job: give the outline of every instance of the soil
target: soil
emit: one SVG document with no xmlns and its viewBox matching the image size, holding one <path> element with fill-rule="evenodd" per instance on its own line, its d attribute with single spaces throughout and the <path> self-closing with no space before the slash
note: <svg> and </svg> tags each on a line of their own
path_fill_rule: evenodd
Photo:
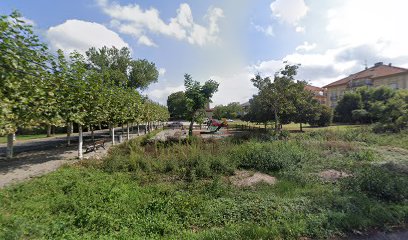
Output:
<svg viewBox="0 0 408 240">
<path fill-rule="evenodd" d="M 265 174 L 259 172 L 243 171 L 236 171 L 234 175 L 229 178 L 229 179 L 233 185 L 240 187 L 250 187 L 260 183 L 265 183 L 270 185 L 274 185 L 277 181 L 275 177 Z"/>
<path fill-rule="evenodd" d="M 351 176 L 352 175 L 345 172 L 335 170 L 331 169 L 323 171 L 318 174 L 321 179 L 325 181 L 331 182 L 335 182 L 340 179 L 343 178 Z"/>
</svg>

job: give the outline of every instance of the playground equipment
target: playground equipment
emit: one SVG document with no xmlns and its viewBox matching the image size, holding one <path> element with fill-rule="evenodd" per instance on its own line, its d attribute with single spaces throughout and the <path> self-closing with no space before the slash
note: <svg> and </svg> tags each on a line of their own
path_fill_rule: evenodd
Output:
<svg viewBox="0 0 408 240">
<path fill-rule="evenodd" d="M 212 134 L 216 133 L 223 127 L 227 127 L 228 125 L 227 121 L 224 117 L 221 122 L 218 121 L 213 119 L 209 120 L 208 129 L 210 131 L 203 131 L 199 133 L 201 134 Z"/>
</svg>

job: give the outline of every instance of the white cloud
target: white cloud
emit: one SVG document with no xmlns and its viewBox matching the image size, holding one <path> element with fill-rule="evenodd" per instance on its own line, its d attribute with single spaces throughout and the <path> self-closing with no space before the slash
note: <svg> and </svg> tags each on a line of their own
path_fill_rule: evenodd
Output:
<svg viewBox="0 0 408 240">
<path fill-rule="evenodd" d="M 169 95 L 175 92 L 182 91 L 184 91 L 185 90 L 184 85 L 175 86 L 159 87 L 159 85 L 154 85 L 156 86 L 152 86 L 152 89 L 149 89 L 146 93 L 150 99 L 164 105 L 167 103 L 167 99 Z"/>
<path fill-rule="evenodd" d="M 289 24 L 294 25 L 296 26 L 301 19 L 307 14 L 309 7 L 305 4 L 304 0 L 276 0 L 270 4 L 270 8 L 274 16 Z"/>
<path fill-rule="evenodd" d="M 238 102 L 243 103 L 249 100 L 257 91 L 250 80 L 250 79 L 254 77 L 254 73 L 251 72 L 250 69 L 246 68 L 239 72 L 229 75 L 218 76 L 216 75 L 209 78 L 216 81 L 220 84 L 218 90 L 212 98 L 213 102 L 211 106 L 222 104 L 227 104 L 231 102 Z"/>
<path fill-rule="evenodd" d="M 256 31 L 264 33 L 267 36 L 274 36 L 273 26 L 269 25 L 265 27 L 252 23 L 252 24 Z"/>
<path fill-rule="evenodd" d="M 358 0 L 360 1 L 346 1 L 342 6 L 331 9 L 327 12 L 328 23 L 326 29 L 329 35 L 338 43 L 344 45 L 370 44 L 383 46 L 381 53 L 389 57 L 397 57 L 403 55 L 407 56 L 408 50 L 408 32 L 404 30 L 408 21 L 408 14 L 405 13 L 408 8 L 408 2 L 396 0 L 382 1 Z"/>
<path fill-rule="evenodd" d="M 151 46 L 156 47 L 158 46 L 150 39 L 148 37 L 144 35 L 143 35 L 139 37 L 138 42 L 139 44 L 144 45 L 151 47 Z"/>
<path fill-rule="evenodd" d="M 304 33 L 305 32 L 305 28 L 300 26 L 297 26 L 295 29 L 296 32 Z"/>
<path fill-rule="evenodd" d="M 158 71 L 160 76 L 162 76 L 166 73 L 166 69 L 164 68 L 159 68 L 159 70 Z"/>
<path fill-rule="evenodd" d="M 86 51 L 91 47 L 102 48 L 100 47 L 106 46 L 110 47 L 114 46 L 118 48 L 129 47 L 129 45 L 116 33 L 110 30 L 104 26 L 100 24 L 94 22 L 90 22 L 73 19 L 66 21 L 59 25 L 51 27 L 47 30 L 46 35 L 47 39 L 49 40 L 50 44 L 53 49 L 61 49 L 68 53 L 76 50 L 82 53 Z"/>
<path fill-rule="evenodd" d="M 305 52 L 315 49 L 317 45 L 316 43 L 310 44 L 309 42 L 305 41 L 303 44 L 296 47 L 296 51 L 305 51 Z"/>
<path fill-rule="evenodd" d="M 141 35 L 147 37 L 148 33 L 159 34 L 171 37 L 180 40 L 184 40 L 192 44 L 202 46 L 206 44 L 216 42 L 218 38 L 219 28 L 218 23 L 219 19 L 223 17 L 223 10 L 219 8 L 210 7 L 207 12 L 204 18 L 208 21 L 208 26 L 204 26 L 196 23 L 193 18 L 193 14 L 189 5 L 185 3 L 181 4 L 175 17 L 170 19 L 168 23 L 162 20 L 157 9 L 153 8 L 147 9 L 142 9 L 139 5 L 135 4 L 121 5 L 115 2 L 111 2 L 107 0 L 96 0 L 104 12 L 112 18 L 111 25 L 121 33 L 128 34 L 140 40 Z"/>
</svg>

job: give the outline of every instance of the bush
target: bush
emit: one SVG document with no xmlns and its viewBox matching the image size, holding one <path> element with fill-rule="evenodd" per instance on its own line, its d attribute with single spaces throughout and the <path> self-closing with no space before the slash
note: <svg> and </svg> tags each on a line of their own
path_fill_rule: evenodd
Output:
<svg viewBox="0 0 408 240">
<path fill-rule="evenodd" d="M 370 162 L 375 160 L 376 158 L 374 151 L 373 151 L 369 149 L 364 149 L 366 150 L 361 150 L 356 152 L 352 152 L 349 156 L 353 159 L 357 161 L 366 161 Z"/>
<path fill-rule="evenodd" d="M 399 132 L 401 130 L 397 124 L 393 123 L 383 123 L 379 122 L 379 123 L 374 124 L 373 128 L 373 132 L 376 133 L 384 133 L 388 132 L 395 133 Z"/>
<path fill-rule="evenodd" d="M 371 118 L 369 112 L 368 112 L 364 109 L 357 109 L 352 111 L 352 119 L 354 122 L 363 123 L 367 123 L 369 122 Z"/>
<path fill-rule="evenodd" d="M 360 172 L 352 179 L 346 181 L 345 186 L 354 190 L 357 190 L 362 192 L 369 196 L 374 197 L 380 200 L 394 202 L 403 202 L 408 200 L 408 178 L 406 174 L 393 173 L 387 170 L 383 169 L 379 166 L 371 166 L 366 168 Z"/>
<path fill-rule="evenodd" d="M 332 123 L 333 117 L 333 112 L 331 108 L 327 106 L 323 105 L 321 105 L 320 108 L 316 109 L 318 110 L 317 114 L 318 116 L 319 117 L 310 119 L 308 122 L 311 126 L 318 127 L 323 127 L 328 126 Z"/>
<path fill-rule="evenodd" d="M 297 144 L 297 143 L 288 141 L 286 142 L 277 141 L 275 142 L 262 143 L 258 142 L 250 142 L 242 145 L 234 149 L 231 157 L 238 161 L 239 166 L 245 168 L 254 169 L 266 172 L 279 170 L 295 166 L 309 156 L 308 155 L 308 151 Z"/>
</svg>

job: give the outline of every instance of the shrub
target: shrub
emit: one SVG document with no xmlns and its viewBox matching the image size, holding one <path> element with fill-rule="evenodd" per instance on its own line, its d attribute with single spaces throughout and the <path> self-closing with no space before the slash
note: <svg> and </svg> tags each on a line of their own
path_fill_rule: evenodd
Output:
<svg viewBox="0 0 408 240">
<path fill-rule="evenodd" d="M 303 160 L 308 157 L 308 151 L 297 144 L 298 143 L 287 141 L 289 142 L 285 142 L 278 141 L 274 142 L 263 143 L 257 142 L 250 142 L 242 145 L 234 149 L 231 157 L 236 159 L 240 167 L 254 169 L 261 171 L 274 171 L 292 167 L 296 165 Z"/>
<path fill-rule="evenodd" d="M 379 122 L 373 125 L 373 132 L 376 133 L 384 133 L 388 132 L 395 133 L 399 132 L 401 130 L 398 126 L 397 124 L 393 123 L 383 123 Z"/>
<path fill-rule="evenodd" d="M 353 159 L 357 161 L 368 161 L 370 162 L 375 160 L 376 156 L 374 152 L 375 151 L 373 151 L 369 149 L 364 149 L 366 150 L 361 150 L 356 152 L 352 152 L 349 156 Z"/>
<path fill-rule="evenodd" d="M 363 123 L 368 123 L 370 121 L 371 117 L 369 113 L 364 109 L 357 109 L 352 111 L 352 119 L 354 122 Z"/>
<path fill-rule="evenodd" d="M 333 112 L 331 108 L 327 106 L 323 105 L 321 105 L 320 108 L 317 109 L 316 108 L 318 117 L 313 118 L 309 119 L 308 123 L 312 126 L 317 127 L 315 126 L 322 127 L 328 126 L 332 123 L 333 117 Z"/>
<path fill-rule="evenodd" d="M 384 201 L 399 202 L 405 202 L 408 198 L 408 178 L 406 174 L 393 173 L 387 170 L 383 169 L 379 166 L 370 166 L 359 172 L 356 177 L 345 182 L 345 186 L 352 189 L 361 191 L 367 195 Z"/>
</svg>

